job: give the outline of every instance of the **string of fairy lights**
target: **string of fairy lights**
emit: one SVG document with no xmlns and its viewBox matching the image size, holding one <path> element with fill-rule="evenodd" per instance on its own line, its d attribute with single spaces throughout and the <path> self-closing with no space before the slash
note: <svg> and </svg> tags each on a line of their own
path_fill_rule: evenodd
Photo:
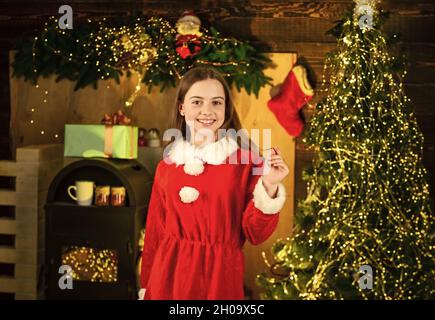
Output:
<svg viewBox="0 0 435 320">
<path fill-rule="evenodd" d="M 40 86 L 39 84 L 35 84 L 35 89 L 38 90 L 43 91 L 43 98 L 41 99 L 43 104 L 47 104 L 48 94 L 49 94 L 48 90 L 43 90 Z M 32 52 L 33 70 L 35 74 L 37 71 L 35 65 L 35 59 L 36 55 L 35 48 L 36 41 L 38 40 L 38 36 L 34 38 L 34 43 L 32 48 Z M 29 121 L 31 125 L 35 125 L 34 115 L 38 108 L 39 109 L 37 105 L 32 105 L 30 109 L 31 113 L 30 121 Z M 40 130 L 40 135 L 45 135 L 46 131 L 47 130 Z M 59 138 L 59 133 L 55 133 L 54 136 L 55 139 Z"/>
<path fill-rule="evenodd" d="M 299 206 L 296 216 L 295 236 L 279 241 L 273 246 L 274 263 L 270 263 L 264 254 L 265 261 L 273 276 L 258 275 L 258 282 L 267 289 L 268 298 L 277 299 L 289 298 L 304 299 L 416 299 L 427 298 L 434 295 L 434 271 L 433 218 L 429 204 L 429 187 L 426 179 L 427 173 L 422 164 L 423 138 L 400 81 L 406 72 L 396 78 L 393 70 L 394 58 L 389 54 L 385 37 L 378 28 L 361 30 L 357 22 L 351 18 L 344 23 L 342 36 L 338 40 L 337 49 L 326 61 L 322 87 L 327 99 L 317 105 L 317 111 L 311 121 L 304 143 L 317 151 L 318 156 L 313 162 L 313 167 L 307 175 L 307 197 Z M 359 267 L 370 264 L 375 273 L 373 277 L 373 290 L 366 290 L 358 285 Z"/>
<path fill-rule="evenodd" d="M 62 264 L 67 265 L 71 267 L 71 276 L 76 281 L 105 282 L 118 282 L 118 255 L 115 250 L 105 249 L 99 249 L 87 247 L 72 246 L 65 249 L 65 251 L 62 255 Z"/>
<path fill-rule="evenodd" d="M 141 92 L 143 86 L 159 85 L 161 80 L 158 76 L 164 75 L 169 82 L 180 80 L 185 72 L 194 66 L 207 65 L 224 68 L 232 67 L 234 71 L 230 72 L 222 72 L 225 77 L 240 76 L 245 77 L 253 71 L 249 72 L 251 65 L 249 61 L 241 59 L 224 61 L 210 61 L 202 57 L 193 60 L 193 63 L 188 63 L 175 51 L 174 42 L 177 31 L 168 21 L 160 17 L 144 18 L 140 17 L 123 25 L 114 25 L 105 18 L 97 20 L 86 19 L 91 29 L 87 37 L 73 38 L 76 34 L 70 30 L 61 29 L 58 25 L 58 21 L 53 15 L 46 23 L 41 33 L 33 39 L 32 52 L 34 79 L 39 77 L 38 69 L 43 65 L 34 63 L 38 53 L 38 48 L 43 47 L 43 52 L 51 54 L 57 59 L 85 66 L 97 75 L 99 80 L 115 79 L 119 83 L 119 77 L 125 74 L 134 76 L 135 82 L 130 93 L 124 102 L 124 107 L 128 108 L 133 106 L 134 102 Z M 228 37 L 221 37 L 219 32 L 215 31 L 213 33 L 201 26 L 203 33 L 201 40 L 201 45 L 206 48 L 214 47 L 214 52 L 218 52 L 225 44 L 237 48 L 245 45 L 242 41 Z M 32 104 L 29 123 L 36 127 L 36 115 L 38 111 L 45 108 Z M 39 90 L 42 96 L 41 105 L 46 105 L 49 97 L 48 90 L 36 83 L 35 88 Z M 70 80 L 78 78 L 82 68 L 78 68 L 69 75 L 63 76 Z M 267 84 L 267 78 L 260 72 L 263 79 L 259 79 L 258 83 Z M 49 128 L 40 128 L 40 135 L 48 134 Z M 76 88 L 83 87 L 87 84 L 77 83 Z M 67 43 L 71 44 L 65 47 L 58 44 Z M 56 132 L 53 137 L 59 138 L 60 134 Z M 262 59 L 253 59 L 259 63 Z M 111 89 L 108 83 L 105 88 Z M 164 82 L 162 90 L 166 87 Z"/>
</svg>

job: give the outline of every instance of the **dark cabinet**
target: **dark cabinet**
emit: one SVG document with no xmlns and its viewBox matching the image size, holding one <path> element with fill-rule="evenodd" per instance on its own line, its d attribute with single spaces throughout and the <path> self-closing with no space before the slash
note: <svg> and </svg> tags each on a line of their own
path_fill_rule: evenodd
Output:
<svg viewBox="0 0 435 320">
<path fill-rule="evenodd" d="M 83 159 L 72 163 L 61 170 L 51 183 L 47 197 L 46 210 L 46 299 L 136 299 L 138 286 L 137 262 L 140 254 L 138 246 L 140 234 L 145 222 L 153 180 L 152 175 L 142 166 L 134 160 L 98 159 Z M 126 191 L 126 202 L 124 207 L 103 206 L 79 206 L 68 196 L 67 188 L 81 180 L 93 181 L 97 185 L 123 186 Z M 72 289 L 64 286 L 70 281 L 72 279 Z"/>
</svg>

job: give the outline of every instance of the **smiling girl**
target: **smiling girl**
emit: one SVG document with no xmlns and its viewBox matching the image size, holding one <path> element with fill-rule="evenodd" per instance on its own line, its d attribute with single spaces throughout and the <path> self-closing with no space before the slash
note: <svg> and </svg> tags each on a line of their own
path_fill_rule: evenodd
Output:
<svg viewBox="0 0 435 320">
<path fill-rule="evenodd" d="M 255 245 L 263 242 L 275 231 L 279 218 L 279 213 L 285 202 L 285 191 L 282 181 L 290 171 L 276 147 L 265 160 L 241 145 L 224 129 L 233 129 L 236 133 L 240 128 L 240 122 L 235 111 L 229 87 L 219 72 L 208 68 L 193 68 L 185 74 L 178 87 L 174 109 L 172 128 L 178 129 L 181 134 L 169 147 L 169 151 L 157 166 L 148 210 L 141 271 L 142 299 L 243 299 L 244 259 L 242 248 L 246 240 Z M 255 174 L 255 169 L 260 169 L 261 175 Z"/>
</svg>

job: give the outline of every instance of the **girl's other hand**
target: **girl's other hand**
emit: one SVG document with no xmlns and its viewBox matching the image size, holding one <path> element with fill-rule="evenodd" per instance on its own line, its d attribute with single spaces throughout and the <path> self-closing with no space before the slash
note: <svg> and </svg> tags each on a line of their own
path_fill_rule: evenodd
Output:
<svg viewBox="0 0 435 320">
<path fill-rule="evenodd" d="M 276 147 L 272 147 L 270 154 L 265 156 L 265 171 L 262 177 L 263 184 L 267 192 L 272 198 L 275 197 L 278 188 L 278 184 L 287 176 L 289 172 L 289 168 L 285 162 L 282 158 L 280 150 Z"/>
</svg>

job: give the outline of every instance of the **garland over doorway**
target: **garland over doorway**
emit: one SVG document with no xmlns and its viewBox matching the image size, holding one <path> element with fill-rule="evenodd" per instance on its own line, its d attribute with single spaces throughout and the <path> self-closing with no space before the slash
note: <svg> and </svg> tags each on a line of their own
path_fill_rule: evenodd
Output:
<svg viewBox="0 0 435 320">
<path fill-rule="evenodd" d="M 185 12 L 174 27 L 162 17 L 131 16 L 126 18 L 93 20 L 88 19 L 86 23 L 74 24 L 74 29 L 60 29 L 57 18 L 51 17 L 41 32 L 34 37 L 23 40 L 17 47 L 17 52 L 13 65 L 13 76 L 22 77 L 36 84 L 39 76 L 57 75 L 57 81 L 67 79 L 76 82 L 75 90 L 89 86 L 97 88 L 99 80 L 115 79 L 119 83 L 120 76 L 135 73 L 139 76 L 140 81 L 136 87 L 140 89 L 141 82 L 150 90 L 155 86 L 160 86 L 162 91 L 171 86 L 173 87 L 186 71 L 193 67 L 206 65 L 214 67 L 222 73 L 230 85 L 234 84 L 239 91 L 244 88 L 248 94 L 254 93 L 257 97 L 260 88 L 272 82 L 263 72 L 270 60 L 266 55 L 258 51 L 248 43 L 231 37 L 223 37 L 213 26 L 208 30 L 202 27 L 199 19 L 191 12 Z M 125 106 L 129 106 L 128 100 Z"/>
</svg>

